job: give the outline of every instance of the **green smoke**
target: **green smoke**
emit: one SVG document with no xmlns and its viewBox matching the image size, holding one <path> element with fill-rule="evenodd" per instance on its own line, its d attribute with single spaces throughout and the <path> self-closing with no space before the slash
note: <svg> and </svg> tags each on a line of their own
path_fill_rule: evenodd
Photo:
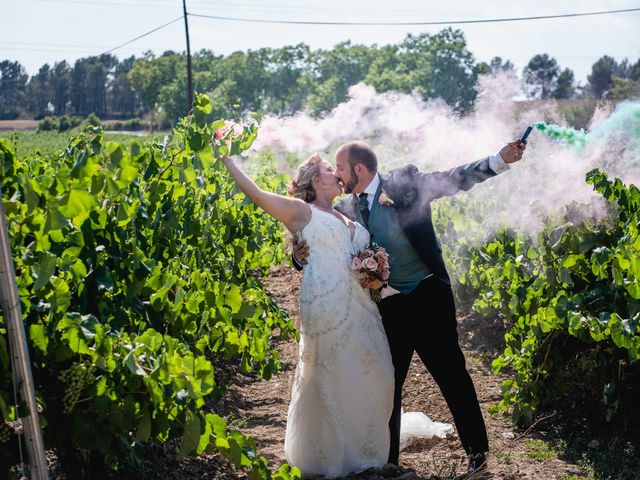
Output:
<svg viewBox="0 0 640 480">
<path fill-rule="evenodd" d="M 619 104 L 611 115 L 606 119 L 599 123 L 589 135 L 589 141 L 605 139 L 613 135 L 621 136 L 628 139 L 629 143 L 633 143 L 636 147 L 640 146 L 640 101 L 626 101 Z"/>
<path fill-rule="evenodd" d="M 546 135 L 562 143 L 581 149 L 587 144 L 587 133 L 582 129 L 578 130 L 567 127 L 562 127 L 556 124 L 548 124 L 544 122 L 536 122 L 533 127 L 540 131 Z"/>
<path fill-rule="evenodd" d="M 586 132 L 582 129 L 578 130 L 571 128 L 543 122 L 536 122 L 533 127 L 553 139 L 581 151 L 589 144 L 595 142 L 605 142 L 610 140 L 622 143 L 625 147 L 640 148 L 640 101 L 624 101 L 617 105 L 614 111 L 610 116 L 598 123 L 592 131 Z"/>
</svg>

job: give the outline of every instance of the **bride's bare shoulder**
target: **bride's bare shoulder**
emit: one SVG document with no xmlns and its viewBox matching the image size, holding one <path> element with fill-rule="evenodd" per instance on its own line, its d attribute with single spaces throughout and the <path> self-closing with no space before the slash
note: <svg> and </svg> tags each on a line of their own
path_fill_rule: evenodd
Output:
<svg viewBox="0 0 640 480">
<path fill-rule="evenodd" d="M 295 213 L 289 221 L 284 224 L 291 233 L 295 233 L 301 231 L 311 220 L 312 214 L 310 204 L 300 199 L 296 199 L 296 206 Z"/>
</svg>

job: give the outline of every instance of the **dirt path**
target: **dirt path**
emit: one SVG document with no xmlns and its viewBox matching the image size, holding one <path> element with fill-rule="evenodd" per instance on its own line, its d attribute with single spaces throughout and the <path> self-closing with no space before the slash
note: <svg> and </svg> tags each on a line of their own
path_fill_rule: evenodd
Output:
<svg viewBox="0 0 640 480">
<path fill-rule="evenodd" d="M 459 331 L 469 370 L 474 382 L 485 417 L 492 451 L 488 460 L 489 474 L 484 478 L 505 479 L 573 479 L 586 478 L 587 474 L 582 468 L 562 460 L 553 452 L 540 434 L 518 432 L 512 429 L 508 418 L 487 413 L 489 407 L 499 399 L 501 379 L 490 372 L 490 360 L 499 352 L 503 333 L 501 323 L 470 315 L 459 314 Z M 256 439 L 261 453 L 277 466 L 284 463 L 283 441 L 292 380 L 297 358 L 297 346 L 294 341 L 280 344 L 279 349 L 284 366 L 283 371 L 269 381 L 262 380 L 252 376 L 244 377 L 230 387 L 227 398 L 233 400 L 234 410 L 231 416 L 243 432 L 250 434 Z M 414 444 L 401 452 L 400 461 L 401 466 L 415 471 L 406 473 L 402 478 L 442 480 L 458 478 L 464 473 L 466 458 L 456 433 L 445 439 Z M 451 414 L 438 388 L 418 358 L 414 356 L 403 394 L 405 411 L 423 411 L 434 420 L 452 423 Z M 267 282 L 267 288 L 281 307 L 288 311 L 299 326 L 297 297 L 300 274 L 292 268 L 284 266 L 273 270 Z M 378 478 L 374 475 L 366 474 L 356 478 Z"/>
<path fill-rule="evenodd" d="M 32 120 L 28 119 L 26 120 L 0 120 L 0 131 L 11 131 L 15 130 L 24 131 L 29 131 L 37 129 L 39 122 L 38 120 Z"/>
</svg>

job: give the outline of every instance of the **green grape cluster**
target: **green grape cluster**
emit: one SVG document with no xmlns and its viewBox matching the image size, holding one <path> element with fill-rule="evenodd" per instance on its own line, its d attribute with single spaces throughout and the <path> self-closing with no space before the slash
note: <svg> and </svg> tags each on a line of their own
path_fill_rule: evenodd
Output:
<svg viewBox="0 0 640 480">
<path fill-rule="evenodd" d="M 95 378 L 95 369 L 94 365 L 86 365 L 82 363 L 76 362 L 68 369 L 63 371 L 59 377 L 65 386 L 63 401 L 64 405 L 64 413 L 71 413 L 79 399 L 81 393 L 86 387 L 94 382 Z"/>
<path fill-rule="evenodd" d="M 0 421 L 0 444 L 8 442 L 10 440 L 12 431 L 9 426 L 5 421 Z"/>
</svg>

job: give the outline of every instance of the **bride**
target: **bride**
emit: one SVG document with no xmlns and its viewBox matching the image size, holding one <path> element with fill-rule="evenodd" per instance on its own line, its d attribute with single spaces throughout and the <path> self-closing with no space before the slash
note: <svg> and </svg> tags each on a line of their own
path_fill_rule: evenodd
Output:
<svg viewBox="0 0 640 480">
<path fill-rule="evenodd" d="M 300 286 L 300 331 L 299 354 L 288 412 L 284 447 L 288 463 L 301 469 L 303 477 L 337 478 L 384 466 L 388 458 L 390 435 L 388 422 L 393 408 L 394 370 L 388 344 L 378 309 L 368 292 L 360 286 L 350 268 L 352 255 L 369 245 L 369 233 L 363 226 L 346 218 L 332 207 L 332 201 L 343 192 L 331 164 L 316 153 L 299 166 L 289 188 L 289 197 L 262 190 L 228 156 L 221 160 L 241 190 L 258 206 L 283 224 L 293 234 L 301 236 L 311 248 Z M 453 428 L 449 425 L 433 422 L 421 413 L 419 418 L 413 413 L 403 415 L 403 444 L 408 446 L 415 437 L 445 436 Z"/>
</svg>

